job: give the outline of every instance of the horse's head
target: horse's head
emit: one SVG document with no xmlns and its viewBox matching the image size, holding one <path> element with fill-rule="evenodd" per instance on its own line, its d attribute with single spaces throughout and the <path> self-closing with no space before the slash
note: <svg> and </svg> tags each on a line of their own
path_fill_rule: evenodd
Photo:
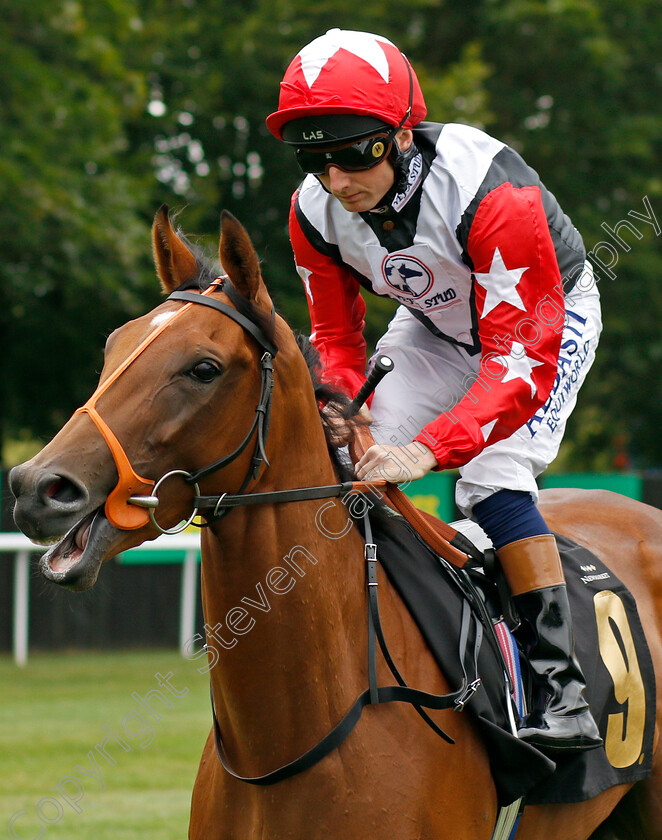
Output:
<svg viewBox="0 0 662 840">
<path fill-rule="evenodd" d="M 15 518 L 20 528 L 34 541 L 57 543 L 42 557 L 41 572 L 50 580 L 75 589 L 92 587 L 104 560 L 159 534 L 148 513 L 158 497 L 156 516 L 161 527 L 169 528 L 189 517 L 194 494 L 192 476 L 206 492 L 239 492 L 248 477 L 265 472 L 260 460 L 288 433 L 285 416 L 273 417 L 266 450 L 258 440 L 265 431 L 264 408 L 271 382 L 271 360 L 278 346 L 274 377 L 280 405 L 294 401 L 303 423 L 310 423 L 316 404 L 307 369 L 290 329 L 274 315 L 272 303 L 261 277 L 258 258 L 244 229 L 231 215 L 224 212 L 219 256 L 228 279 L 223 287 L 216 285 L 210 267 L 203 268 L 185 241 L 174 232 L 166 208 L 160 208 L 153 226 L 154 255 L 161 286 L 170 297 L 153 311 L 119 328 L 109 337 L 98 390 L 36 457 L 11 471 L 11 486 L 16 497 Z M 207 475 L 205 468 L 219 460 L 221 466 Z M 306 400 L 301 375 L 306 379 L 310 398 Z M 319 420 L 311 434 L 320 435 Z M 171 470 L 177 473 L 159 483 Z"/>
</svg>

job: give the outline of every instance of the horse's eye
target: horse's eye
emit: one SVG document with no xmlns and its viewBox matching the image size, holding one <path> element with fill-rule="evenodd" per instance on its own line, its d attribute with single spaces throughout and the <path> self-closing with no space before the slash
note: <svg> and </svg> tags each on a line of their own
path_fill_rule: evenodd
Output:
<svg viewBox="0 0 662 840">
<path fill-rule="evenodd" d="M 217 364 L 206 360 L 198 363 L 189 371 L 189 375 L 193 378 L 204 383 L 211 383 L 216 377 L 220 375 L 221 370 Z"/>
</svg>

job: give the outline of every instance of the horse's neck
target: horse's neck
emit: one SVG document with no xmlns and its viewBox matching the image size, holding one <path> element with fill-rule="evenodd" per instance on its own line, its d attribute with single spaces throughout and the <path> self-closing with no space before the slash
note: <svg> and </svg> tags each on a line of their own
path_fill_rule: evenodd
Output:
<svg viewBox="0 0 662 840">
<path fill-rule="evenodd" d="M 316 734 L 321 738 L 342 715 L 365 686 L 365 602 L 361 539 L 340 500 L 320 500 L 236 509 L 205 540 L 203 556 L 203 602 L 213 664 L 211 675 L 218 715 L 229 756 L 237 756 L 244 772 L 259 772 L 306 749 Z M 338 482 L 332 470 L 323 466 L 311 482 L 292 469 L 284 486 L 309 486 L 313 484 Z"/>
</svg>

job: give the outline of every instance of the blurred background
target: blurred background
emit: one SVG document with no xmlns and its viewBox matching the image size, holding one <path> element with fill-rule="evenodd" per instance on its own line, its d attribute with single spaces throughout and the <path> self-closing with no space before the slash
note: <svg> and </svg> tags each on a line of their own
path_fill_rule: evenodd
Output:
<svg viewBox="0 0 662 840">
<path fill-rule="evenodd" d="M 0 439 L 4 467 L 23 459 L 47 440 L 94 389 L 106 334 L 159 301 L 159 292 L 151 260 L 149 226 L 161 202 L 181 211 L 181 226 L 216 248 L 220 209 L 230 209 L 248 228 L 263 261 L 264 273 L 281 312 L 300 330 L 308 330 L 307 308 L 289 249 L 286 226 L 290 196 L 299 179 L 292 154 L 266 131 L 263 118 L 277 107 L 279 81 L 289 61 L 305 43 L 333 26 L 376 31 L 394 40 L 412 59 L 424 89 L 430 120 L 472 123 L 514 146 L 541 175 L 592 249 L 602 241 L 613 247 L 595 252 L 612 270 L 600 272 L 606 324 L 598 356 L 575 413 L 560 462 L 564 469 L 647 469 L 662 466 L 662 394 L 656 373 L 662 357 L 662 239 L 659 228 L 628 215 L 631 210 L 645 216 L 644 196 L 662 221 L 662 55 L 662 6 L 658 0 L 394 0 L 326 0 L 312 4 L 303 0 L 4 0 L 0 38 Z M 368 336 L 374 342 L 388 319 L 390 303 L 370 298 Z M 615 229 L 625 219 L 639 230 L 620 228 L 621 245 L 604 227 Z"/>
<path fill-rule="evenodd" d="M 280 311 L 299 331 L 308 332 L 307 308 L 289 248 L 287 230 L 289 198 L 299 179 L 292 154 L 266 131 L 263 118 L 277 107 L 278 85 L 287 64 L 303 44 L 332 27 L 367 30 L 388 36 L 409 56 L 420 78 L 431 120 L 477 125 L 516 148 L 537 171 L 581 232 L 598 265 L 605 324 L 598 357 L 581 394 L 560 455 L 545 481 L 609 487 L 662 506 L 662 393 L 657 369 L 662 361 L 662 174 L 660 167 L 662 144 L 662 4 L 655 0 L 365 0 L 126 0 L 1 0 L 0 43 L 0 447 L 2 532 L 13 530 L 5 478 L 8 468 L 34 454 L 95 388 L 107 334 L 159 302 L 160 294 L 151 258 L 149 225 L 162 202 L 179 212 L 181 227 L 213 252 L 217 247 L 220 210 L 231 210 L 247 228 L 263 261 L 263 272 Z M 49 589 L 33 578 L 30 594 L 30 632 L 35 649 L 166 647 L 177 657 L 181 555 L 156 557 L 151 564 L 124 562 L 105 570 L 98 588 L 82 597 Z M 16 573 L 9 554 L 1 554 L 0 650 L 11 651 Z M 452 519 L 452 475 L 411 491 L 422 505 Z M 367 336 L 373 345 L 394 309 L 390 301 L 369 298 Z M 41 688 L 18 681 L 16 708 Z M 37 686 L 52 685 L 50 677 L 33 673 Z M 99 825 L 80 836 L 106 837 Z M 8 655 L 2 675 L 14 675 Z"/>
</svg>

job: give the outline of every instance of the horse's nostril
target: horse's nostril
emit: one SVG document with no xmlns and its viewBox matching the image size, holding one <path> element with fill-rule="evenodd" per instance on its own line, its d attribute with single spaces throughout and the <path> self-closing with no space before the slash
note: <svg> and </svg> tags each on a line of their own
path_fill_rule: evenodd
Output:
<svg viewBox="0 0 662 840">
<path fill-rule="evenodd" d="M 44 503 L 48 504 L 55 502 L 59 504 L 68 506 L 87 501 L 87 493 L 82 486 L 64 476 L 51 474 L 42 477 L 38 483 L 37 488 L 38 495 Z"/>
<path fill-rule="evenodd" d="M 45 489 L 46 495 L 50 498 L 63 502 L 67 502 L 74 501 L 77 496 L 74 486 L 69 482 L 61 478 L 59 478 L 54 481 Z"/>
</svg>

